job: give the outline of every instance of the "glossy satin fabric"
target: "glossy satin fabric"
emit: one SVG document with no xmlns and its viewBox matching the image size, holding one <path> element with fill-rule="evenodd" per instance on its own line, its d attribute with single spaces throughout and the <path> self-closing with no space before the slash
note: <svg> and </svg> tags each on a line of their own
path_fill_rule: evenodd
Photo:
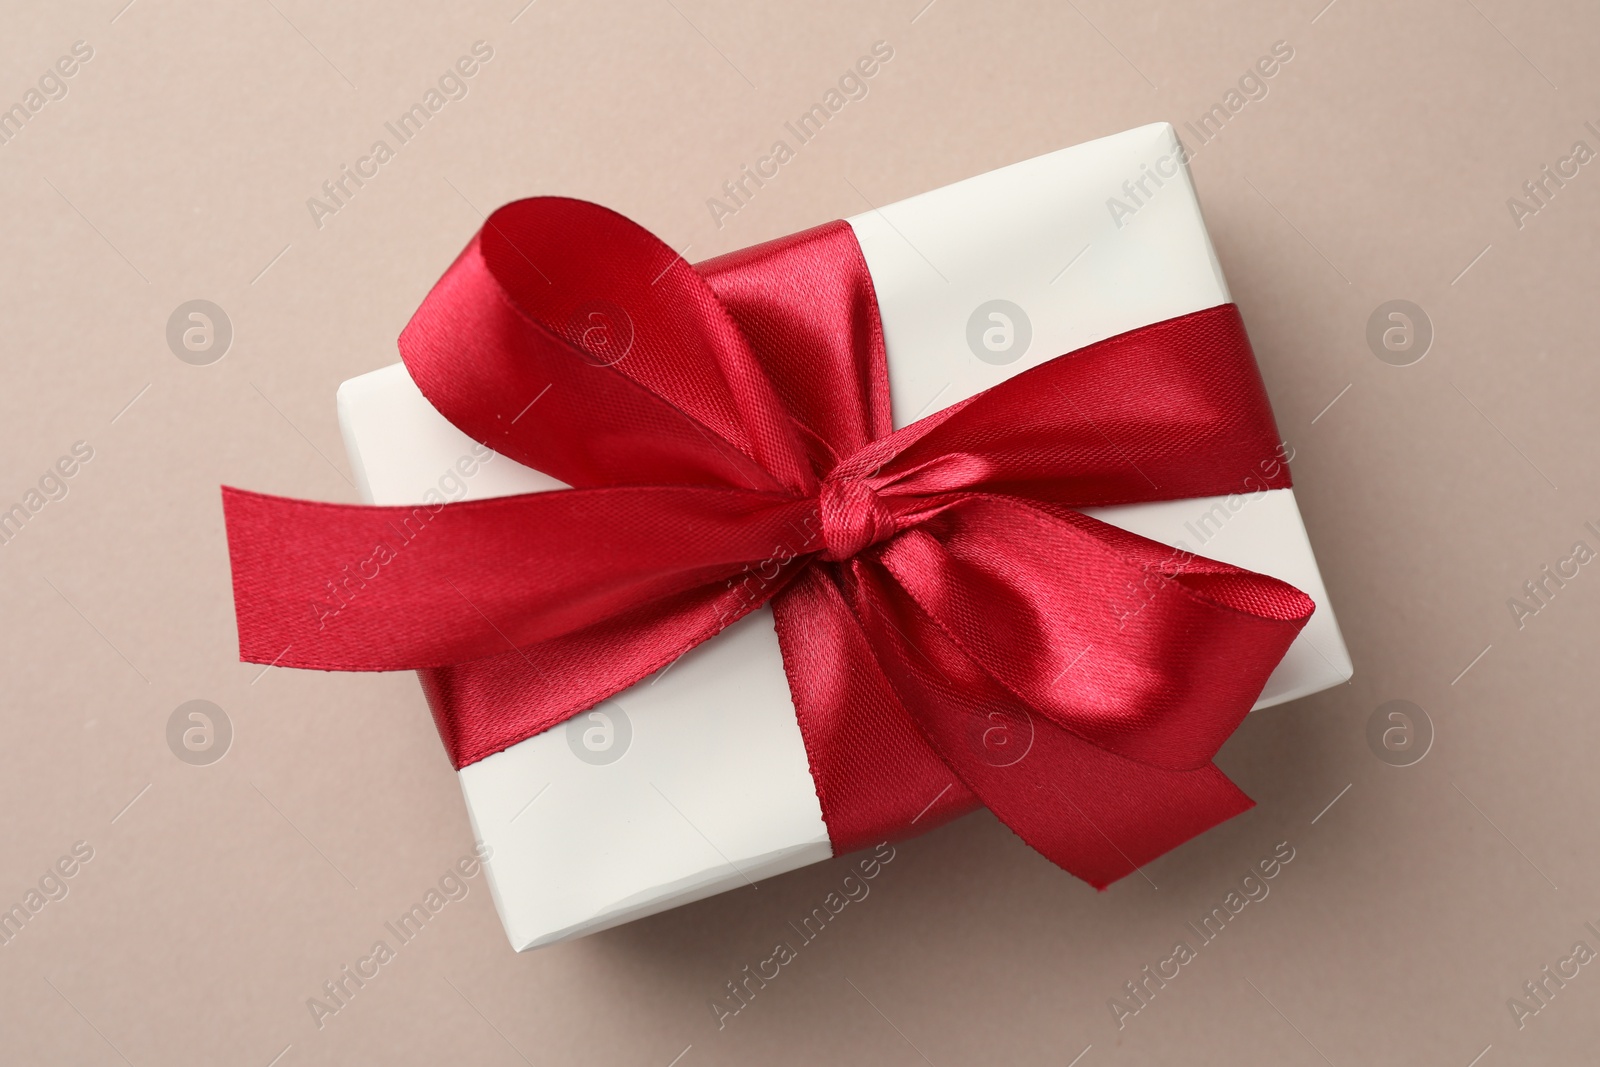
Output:
<svg viewBox="0 0 1600 1067">
<path fill-rule="evenodd" d="M 390 508 L 320 504 L 223 489 L 243 659 L 335 671 L 419 669 L 442 736 L 458 768 L 533 736 L 635 683 L 764 603 L 772 603 L 785 668 L 834 851 L 921 831 L 981 803 L 1053 862 L 1101 887 L 1252 803 L 1211 764 L 1314 608 L 1291 585 L 1128 534 L 1074 509 L 1289 486 L 1267 398 L 1236 308 L 1228 304 L 1138 329 L 1052 360 L 898 431 L 892 429 L 882 333 L 870 277 L 849 225 L 835 223 L 691 267 L 650 234 L 617 214 L 583 201 L 539 197 L 497 210 L 429 295 L 399 340 L 408 371 L 429 401 L 468 436 L 575 488 L 474 502 Z"/>
</svg>

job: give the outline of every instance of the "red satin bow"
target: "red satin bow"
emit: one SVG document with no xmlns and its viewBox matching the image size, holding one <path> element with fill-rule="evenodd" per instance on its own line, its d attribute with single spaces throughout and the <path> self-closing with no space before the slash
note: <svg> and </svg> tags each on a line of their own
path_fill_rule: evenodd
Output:
<svg viewBox="0 0 1600 1067">
<path fill-rule="evenodd" d="M 896 432 L 891 425 L 883 341 L 872 283 L 850 226 L 839 222 L 690 267 L 651 234 L 611 211 L 581 201 L 540 197 L 497 210 L 431 292 L 399 340 L 408 371 L 432 405 L 472 438 L 578 488 L 475 502 L 385 508 L 320 504 L 223 489 L 243 659 L 337 671 L 419 669 L 442 736 L 458 768 L 539 733 L 629 686 L 769 601 L 821 806 L 836 853 L 925 829 L 981 803 L 1052 861 L 1100 888 L 1252 803 L 1210 763 L 1314 609 L 1309 597 L 1281 581 L 1164 546 L 1081 514 L 1079 507 L 1243 492 L 1245 485 L 1289 486 L 1269 405 L 1236 308 L 1228 304 L 1131 331 L 1045 363 Z"/>
</svg>

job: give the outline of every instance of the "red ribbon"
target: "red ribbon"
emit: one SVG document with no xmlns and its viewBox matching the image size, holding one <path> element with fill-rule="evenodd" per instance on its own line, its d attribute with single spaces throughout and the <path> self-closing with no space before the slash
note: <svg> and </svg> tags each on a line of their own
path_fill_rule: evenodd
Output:
<svg viewBox="0 0 1600 1067">
<path fill-rule="evenodd" d="M 1231 303 L 1134 330 L 1045 363 L 896 432 L 892 427 L 882 333 L 871 280 L 850 226 L 839 222 L 690 267 L 654 236 L 614 212 L 580 201 L 540 197 L 497 210 L 431 292 L 399 339 L 407 369 L 430 403 L 470 437 L 576 488 L 481 501 L 401 507 L 336 506 L 223 489 L 243 659 L 333 671 L 419 669 L 442 736 L 458 768 L 520 742 L 621 691 L 769 601 L 824 818 L 836 853 L 923 829 L 982 804 L 1049 859 L 1099 888 L 1252 804 L 1210 761 L 1250 708 L 1315 605 L 1289 584 L 1125 533 L 1074 508 L 1223 494 L 1290 485 L 1267 398 L 1236 308 Z"/>
</svg>

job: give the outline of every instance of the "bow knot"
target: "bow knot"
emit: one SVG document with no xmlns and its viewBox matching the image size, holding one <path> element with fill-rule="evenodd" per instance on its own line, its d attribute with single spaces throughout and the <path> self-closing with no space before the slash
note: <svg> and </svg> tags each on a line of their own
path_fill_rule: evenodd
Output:
<svg viewBox="0 0 1600 1067">
<path fill-rule="evenodd" d="M 547 730 L 638 682 L 767 603 L 821 809 L 836 853 L 916 832 L 982 804 L 1050 859 L 1100 887 L 1251 804 L 1211 763 L 1312 611 L 1311 599 L 1285 583 L 1128 534 L 1077 509 L 1289 486 L 1267 398 L 1236 308 L 1226 304 L 1145 326 L 1050 360 L 896 431 L 875 287 L 850 225 L 838 222 L 691 268 L 643 228 L 592 204 L 546 197 L 499 209 L 433 290 L 400 339 L 408 373 L 431 405 L 472 439 L 575 488 L 486 500 L 381 508 L 318 504 L 225 490 L 242 656 L 257 663 L 344 670 L 418 669 L 452 759 L 462 767 Z M 616 329 L 612 355 L 601 361 L 572 338 L 571 322 L 593 322 L 596 306 Z M 1026 724 L 1025 741 L 997 757 L 993 741 L 1006 723 Z"/>
<path fill-rule="evenodd" d="M 821 531 L 825 547 L 820 557 L 832 561 L 841 561 L 857 555 L 869 547 L 887 540 L 898 532 L 895 517 L 884 505 L 872 487 L 858 478 L 829 476 L 822 485 L 819 497 Z"/>
</svg>

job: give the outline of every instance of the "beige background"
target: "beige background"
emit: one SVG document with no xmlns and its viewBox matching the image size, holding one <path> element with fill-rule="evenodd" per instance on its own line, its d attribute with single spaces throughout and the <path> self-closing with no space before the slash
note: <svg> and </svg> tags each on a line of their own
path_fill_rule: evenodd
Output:
<svg viewBox="0 0 1600 1067">
<path fill-rule="evenodd" d="M 957 0 L 757 5 L 736 0 L 474 1 L 434 5 L 81 0 L 7 6 L 0 41 L 0 107 L 15 102 L 79 38 L 95 55 L 0 153 L 0 309 L 7 386 L 0 397 L 0 507 L 10 507 L 79 439 L 95 456 L 0 552 L 5 741 L 0 760 L 0 904 L 16 902 L 79 840 L 95 855 L 0 953 L 0 1059 L 9 1064 L 681 1063 L 1354 1064 L 1588 1064 L 1600 1036 L 1600 964 L 1586 967 L 1519 1031 L 1506 1002 L 1600 923 L 1600 843 L 1594 829 L 1600 572 L 1587 567 L 1519 631 L 1506 601 L 1600 522 L 1593 407 L 1600 384 L 1592 330 L 1600 168 L 1587 167 L 1519 230 L 1505 201 L 1600 123 L 1593 7 L 1487 0 L 996 3 Z M 1295 57 L 1192 163 L 1215 242 L 1253 336 L 1285 437 L 1296 447 L 1297 492 L 1357 666 L 1351 685 L 1250 718 L 1219 760 L 1261 805 L 1099 895 L 1050 866 L 982 813 L 905 844 L 871 890 L 719 1033 L 706 1004 L 844 877 L 841 859 L 571 944 L 517 957 L 505 944 L 481 877 L 319 1030 L 305 1004 L 473 844 L 458 791 L 412 678 L 271 671 L 237 663 L 218 484 L 354 501 L 332 407 L 339 381 L 395 360 L 394 337 L 486 209 L 522 195 L 565 192 L 618 207 L 696 260 L 1148 120 L 1194 121 L 1279 39 Z M 719 230 L 704 203 L 881 38 L 896 52 L 869 89 Z M 1281 840 L 1297 851 L 1272 888 L 1120 1031 L 1106 1003 Z M 315 227 L 305 201 L 480 38 L 495 57 L 342 211 Z M 1437 334 L 1427 358 L 1407 368 L 1380 363 L 1364 340 L 1368 315 L 1394 297 L 1421 304 Z M 236 733 L 225 759 L 199 768 L 175 759 L 164 732 L 175 707 L 199 697 L 224 707 Z M 1421 705 L 1437 733 L 1426 759 L 1401 769 L 1377 759 L 1365 732 L 1374 708 L 1399 697 Z M 167 316 L 192 297 L 219 303 L 236 332 L 225 359 L 191 367 L 166 347 Z"/>
</svg>

